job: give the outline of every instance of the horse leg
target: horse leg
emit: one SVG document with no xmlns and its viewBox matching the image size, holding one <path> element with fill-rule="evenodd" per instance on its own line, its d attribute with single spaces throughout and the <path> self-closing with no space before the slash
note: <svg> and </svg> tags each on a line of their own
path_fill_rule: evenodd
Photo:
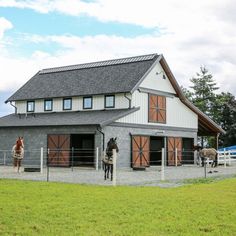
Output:
<svg viewBox="0 0 236 236">
<path fill-rule="evenodd" d="M 201 166 L 204 167 L 204 157 L 201 157 Z"/>
<path fill-rule="evenodd" d="M 109 179 L 110 166 L 111 165 L 107 164 L 107 179 Z"/>
<path fill-rule="evenodd" d="M 104 168 L 104 180 L 106 180 L 106 179 L 107 165 L 104 163 L 103 162 Z"/>
</svg>

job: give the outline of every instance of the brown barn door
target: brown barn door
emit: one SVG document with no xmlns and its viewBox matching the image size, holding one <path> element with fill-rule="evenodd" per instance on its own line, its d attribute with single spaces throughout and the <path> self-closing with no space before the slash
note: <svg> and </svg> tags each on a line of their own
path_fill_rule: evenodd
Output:
<svg viewBox="0 0 236 236">
<path fill-rule="evenodd" d="M 132 136 L 132 167 L 148 167 L 150 164 L 150 147 L 149 149 L 150 143 L 150 137 L 146 136 Z"/>
<path fill-rule="evenodd" d="M 176 147 L 177 149 L 177 165 L 181 165 L 182 159 L 182 138 L 178 137 L 168 137 L 168 145 L 167 143 L 168 151 L 168 164 L 169 166 L 174 165 L 176 165 L 176 160 L 175 155 Z"/>
<path fill-rule="evenodd" d="M 70 165 L 70 135 L 60 135 L 55 134 L 51 135 L 48 135 L 48 151 L 49 149 L 48 156 L 48 164 L 51 166 L 61 166 L 66 167 Z"/>
</svg>

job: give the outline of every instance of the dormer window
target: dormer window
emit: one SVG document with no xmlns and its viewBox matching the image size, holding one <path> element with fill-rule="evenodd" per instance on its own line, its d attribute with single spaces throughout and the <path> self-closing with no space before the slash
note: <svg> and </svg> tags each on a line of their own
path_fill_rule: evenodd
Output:
<svg viewBox="0 0 236 236">
<path fill-rule="evenodd" d="M 113 95 L 106 95 L 105 98 L 105 108 L 114 108 L 115 106 L 115 96 Z"/>
<path fill-rule="evenodd" d="M 72 108 L 72 99 L 70 98 L 66 98 L 64 99 L 63 100 L 63 110 L 71 110 Z"/>
<path fill-rule="evenodd" d="M 53 106 L 52 101 L 51 99 L 49 100 L 45 100 L 44 103 L 44 111 L 52 111 L 52 104 Z"/>
<path fill-rule="evenodd" d="M 33 101 L 27 101 L 27 112 L 34 112 L 35 108 L 35 102 Z"/>
<path fill-rule="evenodd" d="M 83 109 L 92 109 L 92 97 L 84 97 L 83 100 Z"/>
</svg>

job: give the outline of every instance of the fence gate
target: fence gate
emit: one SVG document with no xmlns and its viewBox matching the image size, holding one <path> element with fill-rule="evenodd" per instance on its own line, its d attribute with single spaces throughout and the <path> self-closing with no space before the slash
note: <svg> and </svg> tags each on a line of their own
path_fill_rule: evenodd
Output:
<svg viewBox="0 0 236 236">
<path fill-rule="evenodd" d="M 49 151 L 48 156 L 48 164 L 51 166 L 61 166 L 66 167 L 70 165 L 70 135 L 64 135 L 66 134 L 61 135 L 55 134 L 51 134 L 53 135 L 48 135 L 48 147 Z"/>
<path fill-rule="evenodd" d="M 148 167 L 150 164 L 150 137 L 148 136 L 132 136 L 132 167 Z"/>
<path fill-rule="evenodd" d="M 167 144 L 168 150 L 168 165 L 176 165 L 175 155 L 175 151 L 177 147 L 177 165 L 180 165 L 182 160 L 182 138 L 178 137 L 168 137 L 168 146 Z"/>
</svg>

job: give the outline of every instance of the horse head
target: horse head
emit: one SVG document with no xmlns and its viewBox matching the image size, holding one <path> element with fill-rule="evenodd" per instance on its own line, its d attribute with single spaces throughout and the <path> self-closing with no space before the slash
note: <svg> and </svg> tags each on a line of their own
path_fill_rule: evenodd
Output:
<svg viewBox="0 0 236 236">
<path fill-rule="evenodd" d="M 24 146 L 23 141 L 23 137 L 19 137 L 16 142 L 15 149 L 15 150 L 17 154 L 20 154 L 22 149 Z"/>
<path fill-rule="evenodd" d="M 118 151 L 119 153 L 119 150 L 117 144 L 117 140 L 116 142 L 117 138 L 110 138 L 110 139 L 107 144 L 106 153 L 109 157 L 112 156 L 112 150 L 115 149 L 117 153 Z"/>
</svg>

